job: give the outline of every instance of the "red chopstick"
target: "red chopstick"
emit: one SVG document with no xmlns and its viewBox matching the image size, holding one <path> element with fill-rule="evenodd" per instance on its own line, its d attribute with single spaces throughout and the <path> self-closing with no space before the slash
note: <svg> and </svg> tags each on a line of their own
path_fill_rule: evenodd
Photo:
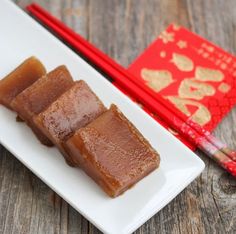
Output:
<svg viewBox="0 0 236 234">
<path fill-rule="evenodd" d="M 27 8 L 28 11 L 57 34 L 101 69 L 105 72 L 132 96 L 142 102 L 148 109 L 157 114 L 171 126 L 192 143 L 194 144 L 217 162 L 231 174 L 236 177 L 236 153 L 228 148 L 228 147 L 215 138 L 208 132 L 199 125 L 194 123 L 189 118 L 186 122 L 186 118 L 182 113 L 177 110 L 173 113 L 173 109 L 167 106 L 172 104 L 162 98 L 160 95 L 153 92 L 151 90 L 137 82 L 133 76 L 121 66 L 108 56 L 88 42 L 86 40 L 66 26 L 39 6 L 35 4 L 31 4 Z"/>
</svg>

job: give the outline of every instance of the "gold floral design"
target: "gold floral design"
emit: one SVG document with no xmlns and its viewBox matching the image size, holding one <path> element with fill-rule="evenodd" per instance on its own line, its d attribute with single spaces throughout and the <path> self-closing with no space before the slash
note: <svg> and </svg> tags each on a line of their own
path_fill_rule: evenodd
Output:
<svg viewBox="0 0 236 234">
<path fill-rule="evenodd" d="M 169 42 L 173 42 L 174 40 L 174 33 L 170 33 L 166 31 L 163 31 L 159 37 L 163 42 L 163 43 L 167 44 Z"/>
<path fill-rule="evenodd" d="M 190 58 L 186 56 L 181 54 L 173 53 L 173 56 L 171 61 L 173 62 L 180 71 L 184 71 L 188 72 L 193 70 L 194 66 L 193 62 Z"/>
<path fill-rule="evenodd" d="M 207 108 L 202 104 L 196 101 L 184 99 L 180 98 L 176 96 L 167 96 L 166 98 L 175 105 L 176 109 L 177 108 L 183 113 L 187 116 L 189 116 L 191 120 L 197 123 L 202 126 L 209 122 L 211 119 L 211 114 Z M 194 106 L 198 108 L 192 115 L 187 106 Z"/>
<path fill-rule="evenodd" d="M 207 50 L 212 53 L 213 51 L 214 53 L 214 47 L 210 46 L 207 46 Z"/>
<path fill-rule="evenodd" d="M 218 87 L 218 90 L 223 93 L 227 93 L 231 88 L 231 86 L 225 83 L 221 83 Z"/>
<path fill-rule="evenodd" d="M 212 85 L 204 83 L 198 81 L 193 78 L 194 79 L 185 78 L 181 83 L 178 90 L 179 97 L 184 98 L 188 98 L 198 100 L 200 100 L 204 98 L 204 96 L 213 96 L 215 93 L 215 89 Z"/>
<path fill-rule="evenodd" d="M 224 78 L 224 74 L 219 70 L 212 69 L 201 67 L 197 66 L 199 67 L 196 67 L 195 73 L 195 77 L 197 80 L 204 81 L 204 82 L 207 81 L 219 82 L 223 80 Z"/>
<path fill-rule="evenodd" d="M 161 51 L 160 53 L 160 57 L 163 58 L 167 57 L 166 56 L 166 51 Z"/>
<path fill-rule="evenodd" d="M 173 30 L 177 31 L 181 28 L 180 25 L 179 25 L 175 23 L 173 23 Z"/>
<path fill-rule="evenodd" d="M 225 70 L 227 68 L 227 64 L 226 63 L 222 63 L 220 66 L 221 69 Z"/>
<path fill-rule="evenodd" d="M 207 50 L 207 51 L 212 53 L 213 51 L 214 53 L 214 47 L 206 44 L 207 43 L 203 43 L 201 46 Z"/>
<path fill-rule="evenodd" d="M 143 80 L 147 81 L 147 85 L 152 89 L 157 92 L 159 92 L 163 89 L 170 85 L 170 84 L 174 82 L 172 75 L 169 71 L 165 70 L 153 70 L 145 68 L 144 67 L 141 71 L 141 76 L 143 79 Z"/>
<path fill-rule="evenodd" d="M 181 49 L 187 48 L 187 42 L 182 40 L 180 40 L 177 42 L 177 46 Z"/>
<path fill-rule="evenodd" d="M 203 58 L 208 58 L 209 57 L 209 53 L 205 52 L 202 54 Z"/>
</svg>

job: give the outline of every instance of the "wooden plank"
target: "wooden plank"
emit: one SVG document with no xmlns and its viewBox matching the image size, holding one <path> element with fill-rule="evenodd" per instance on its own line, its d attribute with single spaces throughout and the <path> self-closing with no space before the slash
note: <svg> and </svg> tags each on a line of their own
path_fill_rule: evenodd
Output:
<svg viewBox="0 0 236 234">
<path fill-rule="evenodd" d="M 137 0 L 123 0 L 119 1 L 111 0 L 62 0 L 58 1 L 48 0 L 35 0 L 65 22 L 121 64 L 127 67 L 159 34 L 169 23 L 176 22 L 187 27 L 231 52 L 236 54 L 235 35 L 236 14 L 234 0 L 225 1 L 221 0 L 196 1 L 184 0 L 151 0 L 147 1 Z M 36 177 L 0 145 L 0 232 L 5 234 L 12 233 L 100 233 L 93 225 L 88 223 L 85 219 Z M 206 168 L 202 175 L 190 185 L 183 192 L 161 211 L 136 231 L 136 233 L 221 233 L 236 233 L 236 213 L 235 209 L 236 203 L 236 182 L 214 163 L 199 152 L 200 157 L 206 162 Z M 233 126 L 236 121 L 236 108 L 222 121 L 214 133 L 231 147 L 236 149 L 236 130 Z M 29 0 L 16 0 L 17 4 L 23 7 L 33 1 Z"/>
</svg>

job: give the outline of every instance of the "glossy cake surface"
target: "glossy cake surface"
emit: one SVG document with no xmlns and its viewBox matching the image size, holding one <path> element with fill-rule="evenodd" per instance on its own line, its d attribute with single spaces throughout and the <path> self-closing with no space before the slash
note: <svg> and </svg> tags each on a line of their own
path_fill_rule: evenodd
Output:
<svg viewBox="0 0 236 234">
<path fill-rule="evenodd" d="M 106 193 L 112 197 L 115 197 L 121 194 L 137 182 L 159 166 L 160 159 L 158 154 L 144 138 L 139 132 L 126 118 L 118 109 L 114 104 L 111 108 L 95 120 L 85 127 L 77 131 L 66 143 L 69 152 L 75 163 L 85 170 L 86 173 L 91 177 L 103 188 Z"/>
<path fill-rule="evenodd" d="M 35 133 L 41 142 L 46 145 L 53 145 L 50 141 L 35 125 L 32 120 L 33 116 L 38 114 L 44 110 L 54 101 L 66 91 L 74 84 L 73 80 L 69 72 L 66 67 L 62 65 L 42 77 L 35 82 L 29 87 L 22 92 L 12 101 L 11 105 L 12 109 L 13 109 L 17 112 L 21 119 L 25 120 Z"/>
<path fill-rule="evenodd" d="M 46 70 L 43 65 L 38 59 L 34 57 L 31 57 L 26 60 L 13 71 L 0 81 L 0 103 L 7 107 L 11 109 L 10 105 L 12 101 L 16 96 L 46 73 Z"/>
<path fill-rule="evenodd" d="M 66 158 L 67 162 L 71 165 L 74 163 L 68 158 L 63 147 L 63 142 L 72 135 L 78 129 L 86 125 L 103 113 L 106 109 L 102 103 L 92 91 L 85 82 L 81 80 L 76 82 L 71 88 L 62 95 L 54 102 L 44 111 L 37 116 L 34 117 L 34 121 L 38 128 L 42 130 L 55 145 L 57 145 L 63 154 Z"/>
</svg>

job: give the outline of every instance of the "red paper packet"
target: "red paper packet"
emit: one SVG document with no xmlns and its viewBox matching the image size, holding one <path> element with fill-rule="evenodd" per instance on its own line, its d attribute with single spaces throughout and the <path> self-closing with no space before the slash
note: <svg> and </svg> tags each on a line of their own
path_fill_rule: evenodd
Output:
<svg viewBox="0 0 236 234">
<path fill-rule="evenodd" d="M 164 98 L 169 100 L 172 104 L 173 112 L 177 109 L 186 115 L 186 120 L 190 118 L 211 132 L 222 119 L 231 109 L 236 104 L 236 58 L 218 47 L 184 28 L 172 24 L 163 33 L 132 63 L 128 69 L 137 79 L 140 82 L 159 94 Z M 171 129 L 172 133 L 191 149 L 195 148 L 192 144 Z M 163 121 L 158 118 L 154 113 L 149 113 L 166 128 L 170 130 L 169 126 Z"/>
</svg>

